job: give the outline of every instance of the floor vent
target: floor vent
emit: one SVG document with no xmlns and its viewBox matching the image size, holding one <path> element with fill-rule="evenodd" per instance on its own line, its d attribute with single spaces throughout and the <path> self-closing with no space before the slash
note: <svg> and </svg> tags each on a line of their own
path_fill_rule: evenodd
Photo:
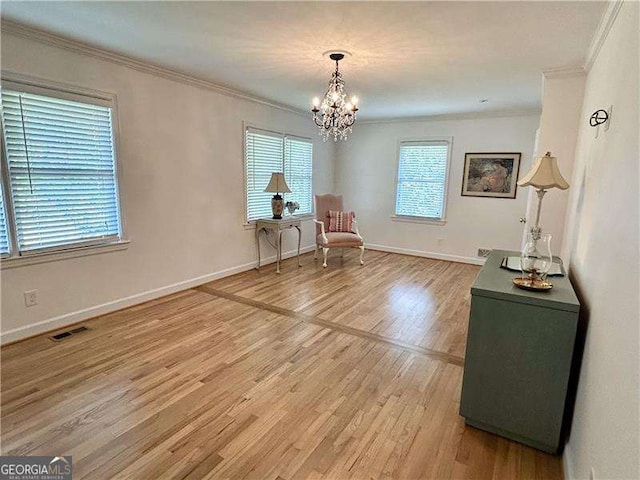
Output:
<svg viewBox="0 0 640 480">
<path fill-rule="evenodd" d="M 52 340 L 57 342 L 69 337 L 75 334 L 81 333 L 89 330 L 89 328 L 85 326 L 81 326 L 70 330 L 58 333 L 49 337 Z"/>
<path fill-rule="evenodd" d="M 90 330 L 85 326 L 80 326 L 69 331 L 73 334 L 81 333 L 82 332 Z"/>
</svg>

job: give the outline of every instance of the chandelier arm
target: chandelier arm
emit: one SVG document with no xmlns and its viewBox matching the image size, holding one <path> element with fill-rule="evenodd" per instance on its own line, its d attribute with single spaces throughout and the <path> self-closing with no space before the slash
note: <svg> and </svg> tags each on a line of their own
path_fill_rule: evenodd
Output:
<svg viewBox="0 0 640 480">
<path fill-rule="evenodd" d="M 323 124 L 319 122 L 316 114 L 314 114 L 312 118 L 316 126 L 321 127 L 323 126 Z"/>
<path fill-rule="evenodd" d="M 355 123 L 356 117 L 355 113 L 351 113 L 353 114 L 349 114 L 349 120 L 347 124 L 348 127 L 350 127 L 354 125 Z"/>
<path fill-rule="evenodd" d="M 324 120 L 323 125 L 326 130 L 328 130 L 334 127 L 334 122 L 332 118 L 328 117 Z"/>
</svg>

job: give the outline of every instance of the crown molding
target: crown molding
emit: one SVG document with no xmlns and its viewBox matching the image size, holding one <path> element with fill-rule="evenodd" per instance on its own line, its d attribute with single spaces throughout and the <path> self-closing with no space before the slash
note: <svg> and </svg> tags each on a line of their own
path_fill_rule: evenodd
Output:
<svg viewBox="0 0 640 480">
<path fill-rule="evenodd" d="M 543 74 L 546 79 L 562 78 L 566 78 L 577 77 L 586 75 L 587 72 L 583 66 L 572 66 L 568 67 L 561 67 L 551 68 L 543 70 Z"/>
<path fill-rule="evenodd" d="M 587 53 L 584 68 L 588 73 L 595 61 L 616 19 L 624 0 L 609 0 L 597 28 Z"/>
<path fill-rule="evenodd" d="M 275 101 L 240 91 L 224 85 L 219 84 L 134 58 L 96 47 L 14 21 L 2 19 L 1 26 L 1 33 L 13 35 L 87 56 L 103 60 L 149 74 L 210 91 L 268 106 L 299 115 L 308 116 L 308 112 Z M 357 121 L 360 124 L 391 123 L 419 122 L 464 119 L 506 117 L 540 115 L 541 109 L 520 109 L 483 112 L 469 112 L 420 116 L 416 117 L 381 118 Z M 560 68 L 544 70 L 544 75 L 548 78 L 556 78 L 583 74 L 587 71 L 581 67 L 564 67 Z M 618 5 L 615 11 L 616 15 L 623 0 L 613 0 L 610 4 Z M 607 33 L 613 18 L 608 23 Z M 601 24 L 605 23 L 604 16 Z M 610 6 L 607 11 L 611 10 Z"/>
<path fill-rule="evenodd" d="M 79 42 L 66 37 L 51 33 L 13 21 L 2 19 L 1 26 L 1 33 L 17 36 L 77 53 L 107 61 L 119 65 L 131 68 L 141 72 L 153 75 L 199 88 L 208 90 L 228 96 L 245 100 L 275 108 L 295 114 L 307 116 L 308 112 L 277 102 L 237 90 L 227 86 L 218 84 L 199 78 L 137 59 Z"/>
<path fill-rule="evenodd" d="M 469 112 L 445 114 L 440 114 L 427 116 L 396 118 L 383 118 L 367 120 L 359 120 L 357 123 L 361 125 L 368 124 L 407 123 L 412 122 L 425 122 L 436 121 L 457 120 L 491 118 L 510 117 L 541 115 L 542 111 L 538 108 L 532 109 L 506 110 L 500 110 L 480 112 Z"/>
</svg>

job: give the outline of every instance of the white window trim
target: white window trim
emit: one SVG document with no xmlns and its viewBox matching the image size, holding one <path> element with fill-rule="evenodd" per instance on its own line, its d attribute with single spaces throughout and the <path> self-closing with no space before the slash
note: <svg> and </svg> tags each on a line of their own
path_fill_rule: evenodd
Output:
<svg viewBox="0 0 640 480">
<path fill-rule="evenodd" d="M 255 230 L 256 219 L 247 222 L 248 211 L 247 213 L 247 183 L 246 160 L 247 151 L 246 150 L 246 133 L 247 129 L 256 129 L 280 135 L 292 137 L 310 141 L 312 143 L 314 153 L 316 149 L 315 139 L 299 132 L 291 131 L 284 133 L 262 125 L 246 121 L 242 121 L 242 155 L 243 189 L 243 226 L 245 230 Z M 315 218 L 314 185 L 313 185 L 315 176 L 313 172 L 315 165 L 314 159 L 312 157 L 312 193 L 311 212 L 303 214 L 294 214 L 292 217 L 303 221 Z M 289 217 L 287 214 L 283 219 Z"/>
<path fill-rule="evenodd" d="M 447 209 L 449 185 L 449 178 L 453 145 L 453 136 L 421 136 L 423 137 L 402 138 L 398 139 L 396 151 L 396 167 L 393 212 L 390 218 L 394 221 L 435 225 L 442 226 L 446 225 L 447 221 L 446 217 L 447 213 Z M 399 215 L 395 214 L 399 179 L 400 155 L 401 144 L 409 142 L 444 142 L 448 143 L 447 158 L 443 197 L 443 209 L 441 218 L 436 218 L 406 215 Z"/>
<path fill-rule="evenodd" d="M 64 250 L 59 250 L 32 254 L 25 256 L 3 257 L 0 261 L 0 270 L 4 270 L 14 268 L 69 259 L 125 250 L 129 247 L 130 241 L 126 240 L 119 240 L 119 241 L 106 244 L 88 245 L 79 247 L 75 246 Z"/>
<path fill-rule="evenodd" d="M 391 216 L 391 220 L 400 222 L 415 223 L 428 224 L 441 226 L 446 225 L 447 222 L 446 219 L 442 219 L 426 217 L 415 216 L 405 215 L 399 215 L 393 214 Z"/>
<path fill-rule="evenodd" d="M 119 238 L 84 242 L 73 245 L 63 245 L 33 252 L 24 252 L 20 255 L 18 248 L 10 186 L 8 178 L 8 160 L 3 148 L 0 154 L 0 161 L 3 171 L 7 173 L 2 175 L 2 179 L 7 220 L 7 229 L 9 238 L 10 254 L 3 256 L 0 265 L 0 269 L 5 269 L 95 254 L 104 253 L 126 249 L 130 243 L 127 236 L 127 225 L 125 213 L 125 200 L 122 187 L 123 183 L 122 166 L 118 160 L 119 144 L 119 121 L 117 101 L 117 95 L 112 92 L 101 91 L 2 70 L 1 74 L 3 86 L 37 94 L 48 95 L 55 93 L 57 97 L 78 101 L 82 101 L 80 97 L 87 97 L 95 103 L 111 107 L 114 163 L 116 175 L 116 185 L 118 209 L 120 224 Z"/>
</svg>

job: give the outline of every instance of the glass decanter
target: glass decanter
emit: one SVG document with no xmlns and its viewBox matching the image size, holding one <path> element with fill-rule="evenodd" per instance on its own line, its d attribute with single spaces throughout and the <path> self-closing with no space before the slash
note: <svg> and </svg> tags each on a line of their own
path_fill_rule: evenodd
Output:
<svg viewBox="0 0 640 480">
<path fill-rule="evenodd" d="M 553 261 L 551 250 L 551 235 L 542 233 L 532 232 L 527 235 L 527 240 L 523 248 L 521 255 L 522 282 L 515 282 L 518 287 L 538 290 L 551 288 L 551 285 L 546 281 L 547 275 Z"/>
</svg>

